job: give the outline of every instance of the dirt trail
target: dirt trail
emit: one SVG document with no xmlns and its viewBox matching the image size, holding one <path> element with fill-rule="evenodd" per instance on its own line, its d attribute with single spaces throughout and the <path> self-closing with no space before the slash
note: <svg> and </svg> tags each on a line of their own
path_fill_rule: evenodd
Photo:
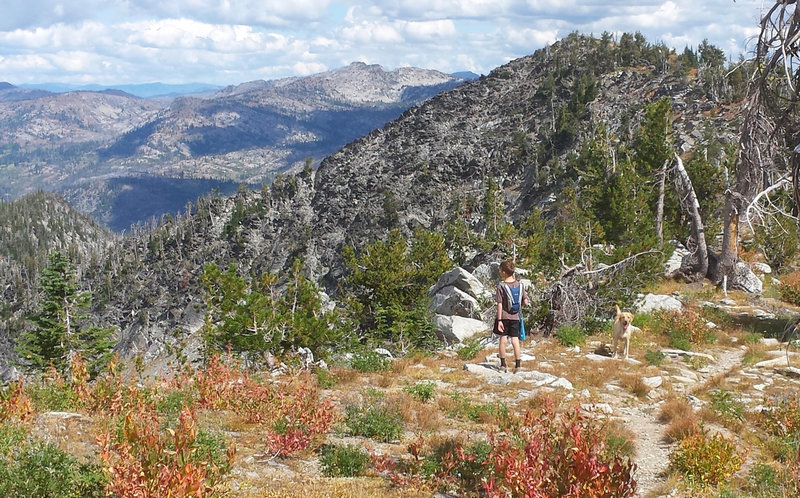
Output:
<svg viewBox="0 0 800 498">
<path fill-rule="evenodd" d="M 636 445 L 637 453 L 635 460 L 638 466 L 635 475 L 638 486 L 637 497 L 675 496 L 672 494 L 658 494 L 659 487 L 665 483 L 666 470 L 669 464 L 669 454 L 673 446 L 663 440 L 664 424 L 658 421 L 659 405 L 659 399 L 651 402 L 622 407 L 615 411 L 624 419 L 626 427 L 637 435 Z M 716 351 L 714 355 L 717 360 L 698 372 L 699 378 L 696 384 L 687 386 L 686 392 L 714 377 L 728 372 L 740 366 L 744 351 L 737 349 Z"/>
</svg>

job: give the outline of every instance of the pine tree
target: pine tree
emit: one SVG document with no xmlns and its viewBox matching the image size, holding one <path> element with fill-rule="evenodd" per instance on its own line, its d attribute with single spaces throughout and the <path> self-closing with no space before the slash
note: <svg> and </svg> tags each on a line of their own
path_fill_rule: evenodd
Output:
<svg viewBox="0 0 800 498">
<path fill-rule="evenodd" d="M 59 372 L 66 373 L 75 354 L 80 352 L 88 364 L 91 373 L 96 373 L 98 368 L 106 362 L 110 356 L 113 343 L 111 339 L 113 328 L 83 327 L 87 317 L 86 310 L 91 306 L 91 294 L 85 291 L 79 292 L 74 267 L 68 258 L 60 252 L 54 252 L 49 255 L 49 265 L 41 271 L 40 284 L 43 296 L 39 311 L 29 318 L 36 328 L 23 334 L 18 338 L 16 350 L 22 359 L 24 367 L 31 371 L 41 371 L 51 365 Z"/>
</svg>

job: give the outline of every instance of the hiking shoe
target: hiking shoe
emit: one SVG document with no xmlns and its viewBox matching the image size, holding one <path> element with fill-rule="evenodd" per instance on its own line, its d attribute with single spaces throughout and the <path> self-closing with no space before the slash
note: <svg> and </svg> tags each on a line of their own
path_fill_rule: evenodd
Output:
<svg viewBox="0 0 800 498">
<path fill-rule="evenodd" d="M 500 370 L 502 373 L 506 373 L 508 372 L 508 368 L 505 366 L 500 366 Z"/>
<path fill-rule="evenodd" d="M 521 369 L 521 367 L 516 367 L 513 369 L 513 373 L 515 374 L 518 373 Z"/>
</svg>

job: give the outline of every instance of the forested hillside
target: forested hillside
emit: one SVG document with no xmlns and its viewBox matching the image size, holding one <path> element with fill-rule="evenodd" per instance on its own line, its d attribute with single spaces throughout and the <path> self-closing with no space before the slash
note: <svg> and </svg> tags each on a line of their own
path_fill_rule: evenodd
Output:
<svg viewBox="0 0 800 498">
<path fill-rule="evenodd" d="M 65 200 L 56 194 L 37 192 L 12 202 L 0 202 L 0 280 L 3 302 L 0 311 L 0 372 L 4 372 L 13 355 L 13 341 L 26 326 L 25 317 L 30 314 L 38 301 L 39 275 L 46 267 L 50 252 L 62 252 L 77 264 L 82 282 L 88 282 L 92 274 L 90 268 L 95 269 L 106 256 L 108 249 L 120 239 L 95 221 L 72 208 Z"/>
</svg>

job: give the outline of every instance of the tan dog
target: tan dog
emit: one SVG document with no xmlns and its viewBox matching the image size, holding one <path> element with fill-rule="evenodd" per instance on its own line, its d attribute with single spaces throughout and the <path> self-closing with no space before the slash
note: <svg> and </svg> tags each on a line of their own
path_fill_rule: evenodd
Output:
<svg viewBox="0 0 800 498">
<path fill-rule="evenodd" d="M 632 325 L 632 323 L 634 316 L 631 312 L 622 312 L 617 304 L 616 307 L 616 316 L 612 327 L 613 341 L 613 356 L 615 359 L 618 355 L 618 345 L 619 341 L 624 340 L 624 347 L 623 352 L 625 359 L 628 359 L 630 339 L 634 331 L 640 331 L 640 329 Z"/>
</svg>

